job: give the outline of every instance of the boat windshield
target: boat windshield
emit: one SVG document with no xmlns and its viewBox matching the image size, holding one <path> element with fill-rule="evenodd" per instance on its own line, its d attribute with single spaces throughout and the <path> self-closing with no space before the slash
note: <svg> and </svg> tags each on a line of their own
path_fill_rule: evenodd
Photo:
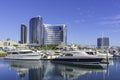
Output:
<svg viewBox="0 0 120 80">
<path fill-rule="evenodd" d="M 18 52 L 21 54 L 33 53 L 32 51 L 27 51 L 25 52 Z"/>
<path fill-rule="evenodd" d="M 85 52 L 90 55 L 94 55 L 94 52 Z"/>
<path fill-rule="evenodd" d="M 18 52 L 11 52 L 11 54 L 18 54 Z"/>
<path fill-rule="evenodd" d="M 73 54 L 65 54 L 65 56 L 73 56 Z"/>
</svg>

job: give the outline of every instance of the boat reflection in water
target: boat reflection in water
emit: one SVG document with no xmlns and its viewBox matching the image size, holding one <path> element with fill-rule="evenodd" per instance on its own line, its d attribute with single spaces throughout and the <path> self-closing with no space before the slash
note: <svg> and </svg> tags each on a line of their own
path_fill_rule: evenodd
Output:
<svg viewBox="0 0 120 80">
<path fill-rule="evenodd" d="M 60 75 L 64 78 L 62 79 L 69 80 L 77 80 L 78 78 L 79 77 L 85 75 L 91 74 L 93 72 L 97 72 L 95 73 L 99 72 L 103 72 L 105 73 L 108 71 L 105 69 L 100 65 L 70 65 L 66 64 L 68 65 L 64 64 L 60 64 L 56 63 L 56 66 L 59 71 L 60 71 Z"/>
<path fill-rule="evenodd" d="M 49 62 L 51 61 L 28 61 L 12 60 L 7 60 L 9 63 L 10 67 L 12 70 L 16 70 L 16 72 L 19 76 L 20 77 L 22 78 L 20 79 L 24 79 L 25 76 L 28 75 L 28 79 L 26 80 L 66 80 L 64 79 L 71 80 L 76 79 L 81 76 L 84 75 L 91 74 L 93 72 L 106 72 L 106 68 L 105 70 L 102 66 L 99 65 L 95 66 L 86 65 L 88 66 L 81 65 L 77 66 L 78 65 L 69 65 L 54 63 Z"/>
<path fill-rule="evenodd" d="M 45 72 L 41 70 L 43 70 L 42 67 L 43 69 L 42 65 L 43 66 L 41 62 L 42 61 L 30 61 L 32 60 L 29 61 L 25 60 L 27 61 L 19 60 L 7 60 L 7 61 L 9 64 L 11 70 L 16 70 L 16 72 L 19 76 L 21 79 L 21 80 L 25 80 L 24 79 L 27 73 L 28 77 L 28 79 L 26 80 L 43 80 L 41 78 L 41 74 L 44 74 L 41 72 Z"/>
</svg>

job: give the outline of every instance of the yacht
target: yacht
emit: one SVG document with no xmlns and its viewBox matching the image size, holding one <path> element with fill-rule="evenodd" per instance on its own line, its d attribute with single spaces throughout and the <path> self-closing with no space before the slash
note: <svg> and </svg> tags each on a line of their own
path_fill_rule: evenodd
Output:
<svg viewBox="0 0 120 80">
<path fill-rule="evenodd" d="M 68 63 L 72 64 L 70 63 L 77 64 L 97 64 L 101 63 L 102 59 L 103 60 L 105 59 L 103 57 L 99 57 L 95 55 L 90 55 L 85 52 L 85 51 L 80 50 L 77 50 L 73 51 L 63 51 L 63 55 L 55 58 L 53 59 L 51 59 L 51 61 L 56 62 L 56 61 L 59 62 L 66 63 L 64 62 Z"/>
<path fill-rule="evenodd" d="M 17 50 L 13 51 L 9 51 L 7 57 L 6 55 L 5 59 L 9 59 L 22 60 L 39 60 L 41 58 L 42 52 L 35 52 L 31 50 Z"/>
</svg>

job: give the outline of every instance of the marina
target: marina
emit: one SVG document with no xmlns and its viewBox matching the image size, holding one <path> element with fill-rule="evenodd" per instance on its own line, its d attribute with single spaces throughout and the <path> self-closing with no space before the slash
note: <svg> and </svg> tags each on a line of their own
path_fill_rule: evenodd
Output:
<svg viewBox="0 0 120 80">
<path fill-rule="evenodd" d="M 15 60 L 49 60 L 53 62 L 53 61 L 56 62 L 62 62 L 74 64 L 98 64 L 102 62 L 106 62 L 109 63 L 109 61 L 107 61 L 109 58 L 108 54 L 107 56 L 108 52 L 107 54 L 103 53 L 101 54 L 103 55 L 98 55 L 98 53 L 95 54 L 95 56 L 92 52 L 89 52 L 89 53 L 83 50 L 79 50 L 78 48 L 78 50 L 74 50 L 70 51 L 71 50 L 65 51 L 61 50 L 60 52 L 57 52 L 53 50 L 49 50 L 49 52 L 47 51 L 46 53 L 46 50 L 42 51 L 38 50 L 40 51 L 37 50 L 33 51 L 35 50 L 23 49 L 15 49 L 17 50 L 12 50 L 7 52 L 7 56 L 4 57 L 4 59 Z M 112 57 L 114 56 L 110 56 L 110 58 Z M 92 53 L 92 55 L 90 54 Z"/>
<path fill-rule="evenodd" d="M 40 50 L 36 49 L 24 48 L 16 48 L 7 50 L 7 51 L 3 49 L 3 50 L 1 51 L 6 53 L 6 55 L 2 57 L 0 57 L 0 70 L 2 71 L 0 78 L 2 80 L 9 80 L 9 78 L 13 80 L 81 80 L 79 79 L 86 80 L 111 80 L 118 79 L 120 78 L 118 74 L 120 74 L 119 68 L 120 66 L 120 57 L 114 55 L 114 54 L 104 50 L 102 53 L 102 50 L 98 50 L 97 48 L 94 49 L 90 48 L 92 49 L 80 48 L 79 50 L 78 46 L 72 45 L 68 45 L 61 49 L 54 50 L 46 49 Z"/>
<path fill-rule="evenodd" d="M 62 0 L 38 0 L 32 1 L 26 0 L 22 0 L 16 1 L 18 0 L 10 1 L 2 0 L 0 3 L 0 8 L 1 12 L 0 19 L 0 59 L 0 80 L 120 80 L 120 40 L 119 36 L 120 32 L 120 0 Z"/>
</svg>

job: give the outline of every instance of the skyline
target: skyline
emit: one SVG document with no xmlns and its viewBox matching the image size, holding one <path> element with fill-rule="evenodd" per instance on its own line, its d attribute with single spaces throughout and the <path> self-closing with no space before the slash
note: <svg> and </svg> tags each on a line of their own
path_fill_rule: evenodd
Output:
<svg viewBox="0 0 120 80">
<path fill-rule="evenodd" d="M 0 8 L 1 12 L 0 19 L 0 39 L 4 39 L 9 38 L 18 42 L 20 39 L 20 26 L 23 22 L 27 27 L 27 36 L 29 36 L 29 20 L 33 17 L 37 16 L 41 16 L 43 19 L 43 23 L 46 24 L 66 24 L 67 26 L 67 39 L 68 43 L 71 42 L 86 45 L 97 45 L 97 38 L 102 37 L 100 36 L 109 37 L 110 41 L 110 45 L 113 45 L 120 46 L 120 36 L 119 38 L 120 30 L 120 4 L 119 6 L 120 0 L 100 0 L 102 1 L 94 0 L 34 0 L 28 1 L 30 0 L 21 0 L 19 1 L 15 0 L 11 1 L 3 0 L 5 1 L 0 1 Z M 29 42 L 29 37 L 27 37 L 27 41 Z"/>
</svg>

